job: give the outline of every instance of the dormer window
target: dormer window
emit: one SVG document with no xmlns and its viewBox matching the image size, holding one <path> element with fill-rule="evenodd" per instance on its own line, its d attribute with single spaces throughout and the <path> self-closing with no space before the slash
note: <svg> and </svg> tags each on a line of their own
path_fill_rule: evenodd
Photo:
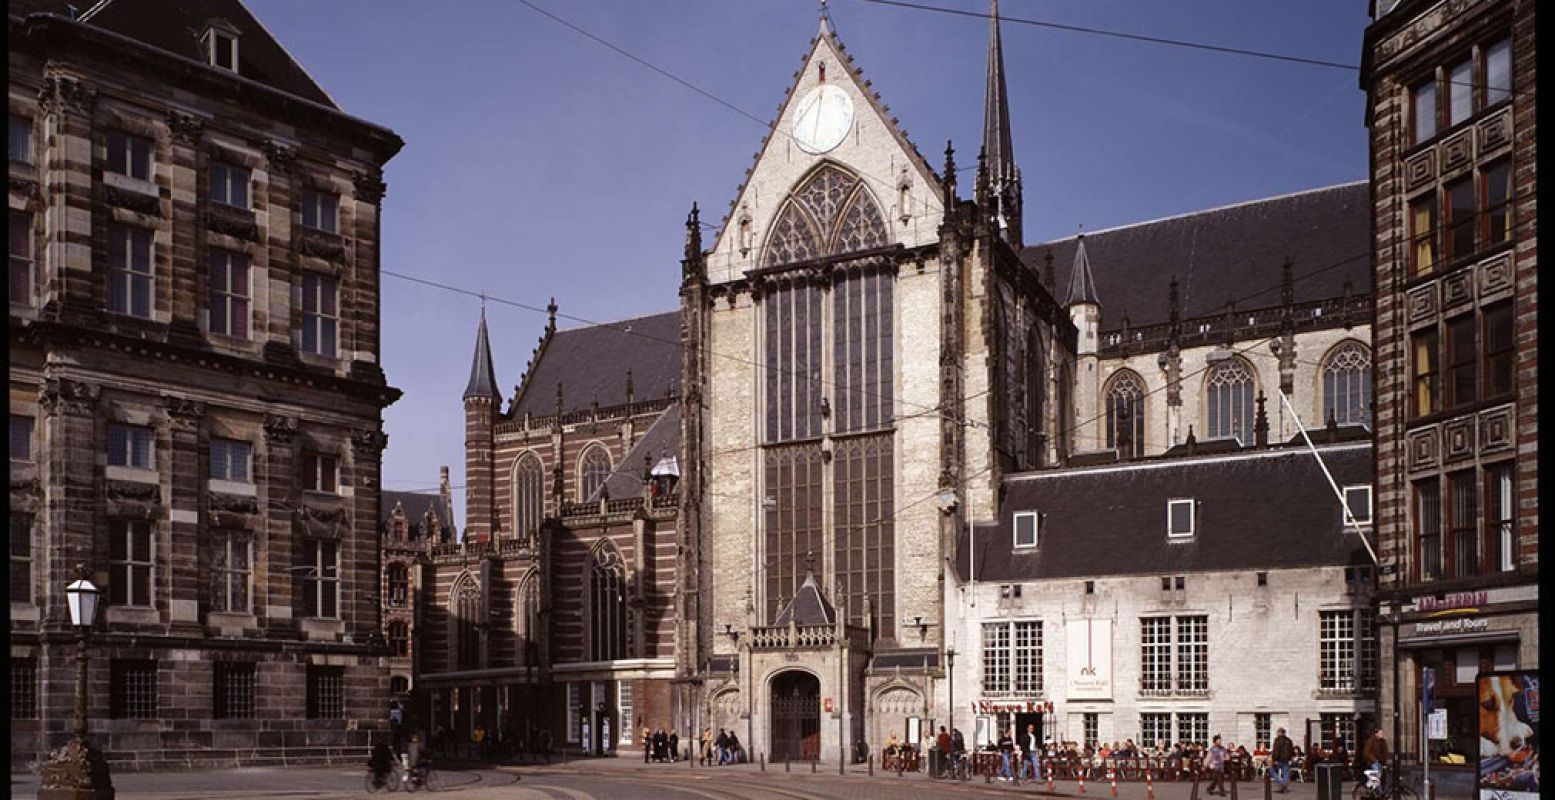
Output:
<svg viewBox="0 0 1555 800">
<path fill-rule="evenodd" d="M 1018 549 L 1035 548 L 1038 544 L 1038 514 L 1034 512 L 1019 512 L 1014 515 L 1014 541 L 1013 546 Z"/>
<path fill-rule="evenodd" d="M 238 47 L 238 37 L 236 29 L 223 21 L 214 22 L 206 30 L 201 39 L 203 49 L 208 63 L 215 67 L 235 73 L 239 72 Z"/>
<path fill-rule="evenodd" d="M 1195 530 L 1195 501 L 1191 499 L 1172 499 L 1168 501 L 1167 511 L 1168 533 L 1169 538 L 1182 538 L 1193 537 Z"/>
</svg>

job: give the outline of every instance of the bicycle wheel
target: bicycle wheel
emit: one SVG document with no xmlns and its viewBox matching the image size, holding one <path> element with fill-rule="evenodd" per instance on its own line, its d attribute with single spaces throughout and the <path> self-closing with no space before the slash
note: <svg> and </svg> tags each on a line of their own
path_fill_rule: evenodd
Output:
<svg viewBox="0 0 1555 800">
<path fill-rule="evenodd" d="M 364 790 L 369 794 L 375 794 L 388 791 L 388 780 L 377 777 L 370 769 L 365 776 L 364 781 Z"/>
<path fill-rule="evenodd" d="M 1363 782 L 1355 784 L 1352 789 L 1351 796 L 1352 800 L 1373 800 L 1374 796 L 1373 791 Z"/>
<path fill-rule="evenodd" d="M 1398 800 L 1420 800 L 1420 794 L 1413 788 L 1406 784 L 1401 784 L 1396 787 L 1397 795 Z"/>
<path fill-rule="evenodd" d="M 439 772 L 431 768 L 427 768 L 422 778 L 421 787 L 427 791 L 440 791 L 443 787 L 442 780 Z"/>
</svg>

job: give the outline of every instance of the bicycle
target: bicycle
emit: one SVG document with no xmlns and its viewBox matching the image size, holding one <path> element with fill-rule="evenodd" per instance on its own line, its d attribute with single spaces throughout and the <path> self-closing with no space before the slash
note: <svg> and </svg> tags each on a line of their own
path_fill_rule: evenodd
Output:
<svg viewBox="0 0 1555 800">
<path fill-rule="evenodd" d="M 954 752 L 950 757 L 948 776 L 953 780 L 970 781 L 972 776 L 972 765 L 970 759 L 965 751 Z"/>
<path fill-rule="evenodd" d="M 371 768 L 367 769 L 364 781 L 364 789 L 369 794 L 398 791 L 401 784 L 401 779 L 397 768 L 392 767 L 380 773 Z"/>
<path fill-rule="evenodd" d="M 430 763 L 424 762 L 419 765 L 403 771 L 401 780 L 406 791 L 413 792 L 423 789 L 430 791 L 438 791 L 441 785 L 439 773 L 435 772 Z"/>
<path fill-rule="evenodd" d="M 1382 784 L 1382 775 L 1378 770 L 1368 769 L 1364 771 L 1365 781 L 1356 784 L 1351 794 L 1352 800 L 1420 800 L 1420 795 L 1414 788 L 1399 780 L 1395 779 L 1390 787 L 1384 788 Z"/>
</svg>

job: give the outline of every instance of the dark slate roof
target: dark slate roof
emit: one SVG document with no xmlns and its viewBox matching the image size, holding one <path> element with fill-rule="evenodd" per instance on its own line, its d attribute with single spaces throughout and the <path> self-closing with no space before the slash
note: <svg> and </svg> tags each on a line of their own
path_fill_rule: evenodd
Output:
<svg viewBox="0 0 1555 800">
<path fill-rule="evenodd" d="M 1304 446 L 1203 457 L 1149 460 L 1099 467 L 1022 473 L 1004 480 L 1006 494 L 997 523 L 978 526 L 976 580 L 990 582 L 1125 575 L 1165 575 L 1209 571 L 1257 570 L 1370 563 L 1363 543 L 1342 527 L 1341 508 L 1318 463 Z M 1372 483 L 1374 469 L 1370 442 L 1320 445 L 1318 449 L 1340 486 Z M 1168 542 L 1165 525 L 1168 499 L 1190 497 L 1197 501 L 1194 537 Z M 1018 511 L 1037 511 L 1040 516 L 1037 549 L 1016 551 L 1012 547 L 1012 515 Z M 958 545 L 957 568 L 963 579 L 968 577 L 968 549 Z"/>
<path fill-rule="evenodd" d="M 1093 276 L 1089 263 L 1087 248 L 1083 236 L 1077 236 L 1073 262 L 1070 274 L 1070 286 L 1066 305 L 1071 305 L 1087 303 L 1092 304 L 1099 304 Z"/>
<path fill-rule="evenodd" d="M 69 7 L 74 4 L 78 10 L 82 10 L 82 6 L 87 4 L 81 2 L 71 3 L 66 0 L 8 0 L 8 14 L 13 17 L 23 17 L 36 13 L 52 13 L 68 18 L 73 17 Z"/>
<path fill-rule="evenodd" d="M 602 408 L 626 403 L 626 380 L 628 369 L 632 371 L 635 400 L 643 401 L 678 395 L 680 368 L 680 319 L 678 311 L 554 332 L 523 384 L 521 394 L 511 413 L 518 418 L 529 412 L 537 417 L 556 413 L 556 384 L 563 384 L 563 412 L 587 409 L 596 400 Z"/>
<path fill-rule="evenodd" d="M 678 457 L 680 426 L 679 405 L 671 405 L 653 422 L 631 450 L 626 454 L 606 481 L 605 488 L 610 498 L 617 499 L 640 496 L 643 490 L 644 456 L 648 457 L 650 468 L 666 455 Z M 597 497 L 587 500 L 595 501 Z"/>
<path fill-rule="evenodd" d="M 338 109 L 336 104 L 240 0 L 104 0 L 93 5 L 91 0 L 81 0 L 74 4 L 83 11 L 79 21 L 143 42 L 178 55 L 204 62 L 198 37 L 211 20 L 222 19 L 239 31 L 239 75 L 313 102 Z M 11 3 L 11 14 L 19 14 L 19 5 L 37 6 L 36 11 L 50 11 L 69 18 L 69 11 L 59 9 L 66 4 L 28 0 L 23 3 Z"/>
<path fill-rule="evenodd" d="M 476 344 L 473 356 L 470 377 L 463 395 L 465 399 L 473 397 L 488 397 L 500 399 L 501 393 L 497 387 L 485 316 L 483 309 L 478 327 Z"/>
<path fill-rule="evenodd" d="M 380 521 L 385 527 L 396 505 L 403 505 L 406 516 L 412 526 L 420 525 L 429 509 L 435 510 L 441 523 L 445 530 L 452 531 L 454 526 L 452 510 L 438 493 L 419 492 L 384 491 L 380 493 Z"/>
<path fill-rule="evenodd" d="M 836 617 L 834 609 L 822 594 L 812 571 L 807 571 L 806 577 L 796 594 L 775 618 L 773 625 L 788 625 L 791 621 L 797 625 L 812 625 L 835 624 Z"/>
<path fill-rule="evenodd" d="M 1341 297 L 1347 280 L 1356 296 L 1371 293 L 1369 188 L 1365 180 L 1084 234 L 1086 248 L 1102 313 L 1102 331 L 1120 330 L 1126 314 L 1133 328 L 1168 322 L 1168 285 L 1174 274 L 1180 282 L 1182 319 L 1222 314 L 1228 299 L 1236 299 L 1239 311 L 1279 305 L 1283 262 L 1290 258 L 1295 276 L 1294 303 Z M 1050 250 L 1054 258 L 1055 286 L 1068 285 L 1073 271 L 1077 238 L 1071 237 L 1025 247 L 1023 258 L 1031 268 L 1041 269 Z"/>
</svg>

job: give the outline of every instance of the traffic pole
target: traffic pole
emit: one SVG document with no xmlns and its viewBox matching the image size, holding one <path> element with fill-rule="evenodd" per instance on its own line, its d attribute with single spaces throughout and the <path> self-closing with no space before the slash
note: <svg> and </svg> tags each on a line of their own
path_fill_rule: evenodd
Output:
<svg viewBox="0 0 1555 800">
<path fill-rule="evenodd" d="M 1147 771 L 1147 796 L 1148 800 L 1154 800 L 1155 798 L 1153 786 L 1153 774 L 1149 771 Z"/>
<path fill-rule="evenodd" d="M 1082 766 L 1079 773 L 1078 794 L 1085 794 L 1085 777 L 1086 767 Z"/>
<path fill-rule="evenodd" d="M 1116 768 L 1112 769 L 1109 769 L 1109 777 L 1111 785 L 1111 795 L 1114 799 L 1118 796 L 1117 789 Z"/>
</svg>

